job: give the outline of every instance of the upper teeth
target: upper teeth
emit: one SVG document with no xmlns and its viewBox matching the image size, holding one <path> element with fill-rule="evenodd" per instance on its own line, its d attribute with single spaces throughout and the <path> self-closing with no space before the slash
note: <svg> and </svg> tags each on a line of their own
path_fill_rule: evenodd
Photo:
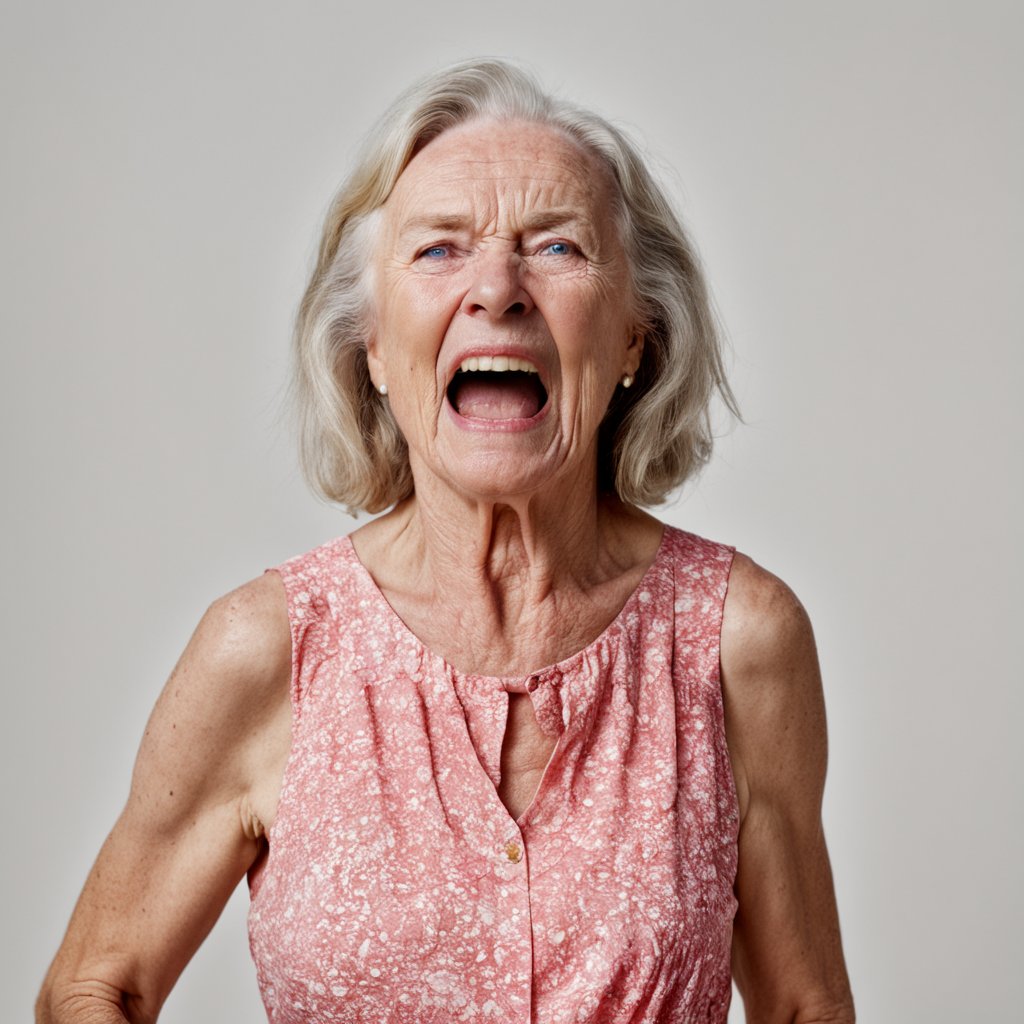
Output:
<svg viewBox="0 0 1024 1024">
<path fill-rule="evenodd" d="M 459 371 L 519 371 L 531 373 L 538 373 L 537 368 L 525 360 L 513 357 L 499 356 L 468 357 L 459 366 Z"/>
</svg>

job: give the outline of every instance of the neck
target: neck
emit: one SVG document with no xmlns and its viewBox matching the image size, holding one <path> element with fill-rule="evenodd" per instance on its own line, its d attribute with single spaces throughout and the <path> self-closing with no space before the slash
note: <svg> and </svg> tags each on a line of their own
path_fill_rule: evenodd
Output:
<svg viewBox="0 0 1024 1024">
<path fill-rule="evenodd" d="M 564 479 L 559 486 L 522 498 L 509 496 L 499 501 L 470 497 L 428 479 L 417 478 L 415 495 L 352 535 L 358 555 L 398 614 L 422 641 L 457 667 L 490 675 L 515 675 L 558 660 L 587 645 L 612 620 L 654 556 L 662 532 L 659 522 L 609 496 L 598 495 L 593 477 L 572 487 Z"/>
<path fill-rule="evenodd" d="M 448 597 L 487 602 L 504 619 L 503 607 L 542 602 L 553 590 L 587 588 L 602 576 L 602 541 L 620 503 L 599 497 L 594 480 L 588 476 L 539 493 L 488 500 L 460 494 L 429 476 L 416 480 L 416 493 L 392 513 L 402 536 L 400 546 L 416 556 L 421 582 L 432 581 L 434 589 Z"/>
</svg>

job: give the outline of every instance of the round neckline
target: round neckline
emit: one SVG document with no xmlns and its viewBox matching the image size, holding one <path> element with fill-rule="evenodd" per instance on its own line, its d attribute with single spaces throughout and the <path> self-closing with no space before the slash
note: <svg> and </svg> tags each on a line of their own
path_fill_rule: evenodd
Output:
<svg viewBox="0 0 1024 1024">
<path fill-rule="evenodd" d="M 582 648 L 564 658 L 524 674 L 496 676 L 467 672 L 451 664 L 441 655 L 428 646 L 405 622 L 387 599 L 369 570 L 362 562 L 349 535 L 342 538 L 348 553 L 375 599 L 391 623 L 395 632 L 413 643 L 422 656 L 433 662 L 448 675 L 463 681 L 504 689 L 525 684 L 528 692 L 532 689 L 529 683 L 546 678 L 557 678 L 571 671 L 575 663 L 582 661 L 625 629 L 627 616 L 635 604 L 641 603 L 640 595 L 648 589 L 659 568 L 667 550 L 670 528 L 667 524 L 662 524 L 662 531 L 653 559 L 614 617 L 597 636 Z"/>
</svg>

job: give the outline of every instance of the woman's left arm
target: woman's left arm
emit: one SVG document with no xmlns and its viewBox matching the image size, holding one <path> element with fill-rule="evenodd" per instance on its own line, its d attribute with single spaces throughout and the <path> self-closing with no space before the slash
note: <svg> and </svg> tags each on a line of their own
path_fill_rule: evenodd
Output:
<svg viewBox="0 0 1024 1024">
<path fill-rule="evenodd" d="M 735 555 L 722 624 L 721 662 L 727 738 L 740 804 L 741 818 L 736 892 L 739 904 L 734 928 L 733 975 L 743 999 L 748 1024 L 847 1024 L 854 1021 L 853 1002 L 843 956 L 832 878 L 820 815 L 827 757 L 824 702 L 813 632 L 803 607 L 785 584 L 741 554 Z"/>
</svg>

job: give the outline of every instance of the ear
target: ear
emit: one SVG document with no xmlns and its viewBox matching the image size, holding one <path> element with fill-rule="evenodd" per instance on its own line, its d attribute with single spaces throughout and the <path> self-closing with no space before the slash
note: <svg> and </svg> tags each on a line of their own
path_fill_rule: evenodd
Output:
<svg viewBox="0 0 1024 1024">
<path fill-rule="evenodd" d="M 387 375 L 384 361 L 381 357 L 379 344 L 375 334 L 371 334 L 366 343 L 367 362 L 371 380 L 376 390 L 379 386 L 387 381 Z"/>
<path fill-rule="evenodd" d="M 644 337 L 643 333 L 636 330 L 630 339 L 625 352 L 623 366 L 623 373 L 631 376 L 635 376 L 639 368 L 642 357 L 644 345 Z"/>
</svg>

